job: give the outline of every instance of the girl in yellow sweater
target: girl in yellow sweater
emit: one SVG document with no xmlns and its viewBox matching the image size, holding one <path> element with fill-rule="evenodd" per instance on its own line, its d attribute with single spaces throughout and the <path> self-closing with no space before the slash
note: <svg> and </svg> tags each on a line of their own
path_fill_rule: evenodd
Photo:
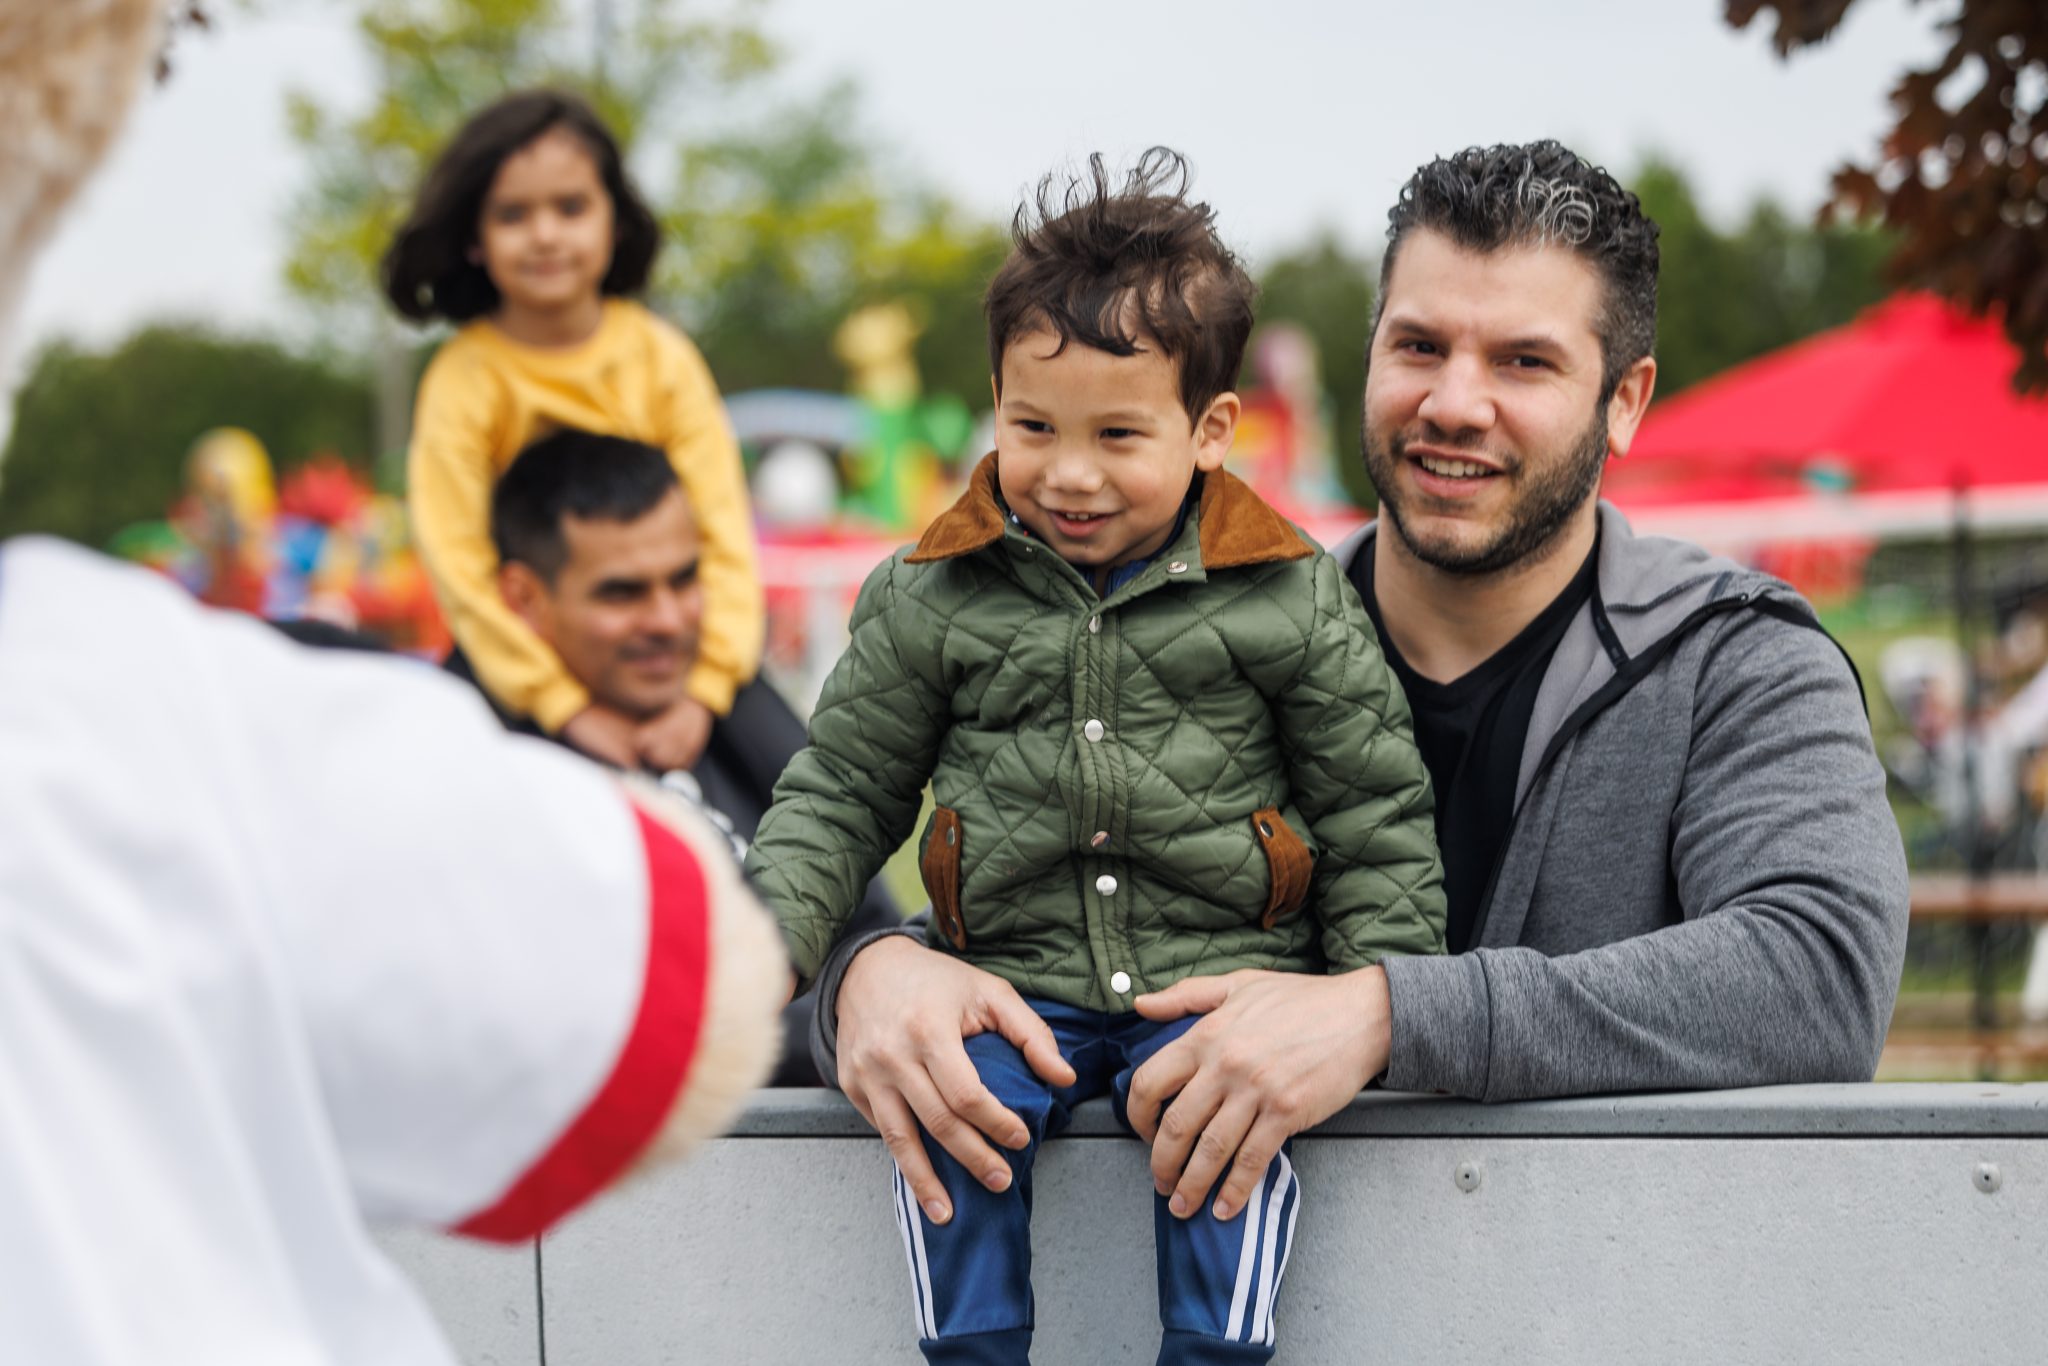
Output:
<svg viewBox="0 0 2048 1366">
<path fill-rule="evenodd" d="M 446 319 L 462 326 L 430 362 L 417 395 L 408 467 L 409 503 L 416 537 L 457 641 L 491 696 L 588 753 L 625 767 L 688 768 L 701 752 L 714 715 L 723 715 L 759 665 L 764 617 L 742 464 L 711 375 L 687 337 L 631 298 L 644 287 L 660 243 L 660 226 L 626 176 L 615 139 L 583 100 L 552 90 L 509 95 L 472 118 L 440 155 L 383 261 L 385 293 L 399 313 L 417 322 Z M 529 442 L 563 426 L 637 439 L 667 450 L 699 524 L 705 602 L 699 655 L 684 698 L 654 717 L 632 717 L 598 704 L 500 598 L 489 526 L 490 494 L 497 478 Z"/>
</svg>

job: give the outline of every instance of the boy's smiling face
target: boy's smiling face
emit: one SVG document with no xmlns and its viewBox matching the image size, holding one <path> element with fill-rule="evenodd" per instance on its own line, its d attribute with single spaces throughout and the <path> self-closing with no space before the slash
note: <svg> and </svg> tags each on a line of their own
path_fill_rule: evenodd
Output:
<svg viewBox="0 0 2048 1366">
<path fill-rule="evenodd" d="M 1034 535 L 1084 572 L 1105 570 L 1155 553 L 1165 545 L 1195 471 L 1219 469 L 1231 443 L 1240 403 L 1235 393 L 1220 394 L 1193 422 L 1181 402 L 1176 365 L 1142 335 L 1134 355 L 1119 356 L 1072 341 L 1063 347 L 1050 330 L 1035 330 L 1015 337 L 1004 347 L 997 405 L 998 483 L 1008 507 Z"/>
</svg>

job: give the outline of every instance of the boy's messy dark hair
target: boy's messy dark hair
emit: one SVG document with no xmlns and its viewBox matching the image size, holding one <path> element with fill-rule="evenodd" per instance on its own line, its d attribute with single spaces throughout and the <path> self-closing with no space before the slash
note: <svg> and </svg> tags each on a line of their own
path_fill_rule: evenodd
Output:
<svg viewBox="0 0 2048 1366">
<path fill-rule="evenodd" d="M 524 563 L 552 587 L 568 557 L 564 518 L 630 523 L 640 520 L 681 484 L 665 451 L 637 440 L 562 427 L 528 445 L 515 458 L 493 490 L 489 520 L 492 538 L 501 563 Z"/>
<path fill-rule="evenodd" d="M 1638 200 L 1607 173 L 1553 140 L 1469 149 L 1422 166 L 1409 180 L 1389 214 L 1388 246 L 1382 261 L 1374 333 L 1397 256 L 1407 235 L 1418 228 L 1441 233 L 1461 248 L 1478 252 L 1553 244 L 1578 253 L 1596 268 L 1604 287 L 1601 309 L 1593 323 L 1603 351 L 1602 405 L 1613 396 L 1621 378 L 1636 361 L 1654 352 L 1659 264 L 1658 225 L 1644 214 Z"/>
<path fill-rule="evenodd" d="M 610 264 L 599 289 L 606 296 L 632 295 L 644 288 L 661 241 L 660 225 L 626 175 L 617 142 L 591 107 L 578 96 L 557 90 L 541 89 L 511 93 L 477 114 L 455 135 L 427 175 L 412 211 L 382 259 L 382 279 L 386 296 L 400 314 L 419 323 L 443 318 L 460 324 L 496 310 L 501 296 L 482 265 L 471 259 L 485 196 L 504 161 L 551 130 L 561 127 L 579 139 L 590 153 L 612 205 L 615 239 Z"/>
<path fill-rule="evenodd" d="M 1050 330 L 1062 348 L 1074 342 L 1119 356 L 1132 355 L 1146 337 L 1178 366 L 1181 401 L 1193 421 L 1220 395 L 1234 389 L 1252 324 L 1255 288 L 1239 261 L 1216 236 L 1212 208 L 1186 199 L 1191 174 L 1184 158 L 1168 148 L 1148 150 L 1117 187 L 1099 154 L 1090 157 L 1086 176 L 1046 176 L 1013 219 L 1013 250 L 988 287 L 985 300 L 991 367 L 1000 393 L 1003 354 L 1011 341 L 1034 330 Z"/>
</svg>

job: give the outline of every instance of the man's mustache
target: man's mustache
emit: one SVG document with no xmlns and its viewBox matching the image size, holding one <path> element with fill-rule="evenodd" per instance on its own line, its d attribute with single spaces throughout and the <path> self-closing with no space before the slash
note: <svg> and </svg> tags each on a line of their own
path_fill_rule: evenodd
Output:
<svg viewBox="0 0 2048 1366">
<path fill-rule="evenodd" d="M 1452 433 L 1423 420 L 1415 429 L 1395 433 L 1390 440 L 1391 453 L 1397 457 L 1405 457 L 1411 445 L 1420 444 L 1484 457 L 1487 462 L 1506 472 L 1513 472 L 1520 464 L 1519 460 L 1488 449 L 1483 434 L 1475 432 Z"/>
<path fill-rule="evenodd" d="M 696 645 L 695 634 L 679 634 L 643 637 L 622 647 L 619 656 L 626 661 L 638 662 L 694 652 Z"/>
</svg>

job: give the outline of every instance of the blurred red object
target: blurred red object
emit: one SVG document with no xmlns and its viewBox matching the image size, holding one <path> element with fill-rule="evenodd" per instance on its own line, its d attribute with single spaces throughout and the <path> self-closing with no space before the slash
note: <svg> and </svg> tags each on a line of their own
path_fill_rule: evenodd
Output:
<svg viewBox="0 0 2048 1366">
<path fill-rule="evenodd" d="M 347 524 L 368 500 L 371 492 L 363 478 L 353 468 L 330 452 L 316 455 L 284 477 L 278 492 L 278 510 L 281 515 L 294 516 L 331 528 Z"/>
<path fill-rule="evenodd" d="M 1995 320 L 1971 317 L 1928 294 L 1903 294 L 1876 306 L 1852 322 L 1742 365 L 1652 407 L 1626 458 L 1608 465 L 1602 494 L 1627 511 L 1837 493 L 1867 494 L 2048 485 L 2048 399 L 2021 397 L 2009 385 L 2019 357 Z"/>
</svg>

